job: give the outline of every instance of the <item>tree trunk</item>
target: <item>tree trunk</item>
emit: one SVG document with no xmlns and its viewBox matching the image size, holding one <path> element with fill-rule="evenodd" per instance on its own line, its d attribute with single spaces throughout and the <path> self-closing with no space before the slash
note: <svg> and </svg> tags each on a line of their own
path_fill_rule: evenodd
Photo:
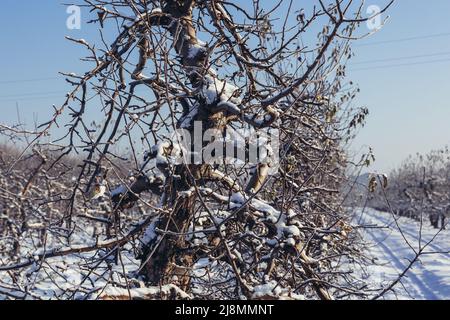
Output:
<svg viewBox="0 0 450 320">
<path fill-rule="evenodd" d="M 188 250 L 188 244 L 183 233 L 187 232 L 193 216 L 194 206 L 194 197 L 179 198 L 179 193 L 190 189 L 193 184 L 191 175 L 202 171 L 203 166 L 190 166 L 180 165 L 175 168 L 175 175 L 181 177 L 177 180 L 173 178 L 173 174 L 166 179 L 172 179 L 172 183 L 166 183 L 165 204 L 174 208 L 169 216 L 163 216 L 157 225 L 158 229 L 164 231 L 145 249 L 141 274 L 145 276 L 150 283 L 156 285 L 171 283 L 178 285 L 183 290 L 187 290 L 190 282 L 190 271 L 194 262 L 193 252 Z M 173 38 L 174 47 L 180 58 L 182 64 L 186 69 L 193 87 L 197 87 L 202 84 L 201 74 L 204 74 L 207 56 L 205 51 L 196 49 L 197 55 L 191 56 L 192 48 L 197 49 L 199 43 L 192 21 L 193 0 L 175 0 L 173 1 L 165 1 L 163 12 L 174 20 L 167 27 Z M 210 120 L 211 114 L 209 108 L 199 100 L 199 113 L 192 121 L 201 121 L 205 126 L 204 130 L 215 126 Z M 188 127 L 193 138 L 193 124 Z M 194 67 L 198 72 L 190 72 Z"/>
</svg>

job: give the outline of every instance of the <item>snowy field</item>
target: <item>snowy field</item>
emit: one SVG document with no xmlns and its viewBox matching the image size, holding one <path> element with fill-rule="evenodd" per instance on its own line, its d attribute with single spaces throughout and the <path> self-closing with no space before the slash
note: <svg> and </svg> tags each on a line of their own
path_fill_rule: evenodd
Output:
<svg viewBox="0 0 450 320">
<path fill-rule="evenodd" d="M 422 229 L 419 222 L 406 218 L 399 218 L 396 223 L 392 214 L 381 212 L 368 208 L 364 210 L 358 210 L 356 220 L 361 225 L 377 226 L 382 228 L 368 228 L 361 232 L 367 243 L 367 255 L 373 258 L 376 265 L 368 267 L 366 276 L 371 283 L 387 285 L 398 277 L 401 272 L 409 265 L 409 261 L 415 257 L 414 250 L 418 251 L 419 245 L 423 247 L 436 236 L 433 242 L 424 249 L 424 253 L 403 278 L 395 287 L 395 292 L 387 294 L 385 298 L 392 299 L 419 299 L 423 300 L 450 299 L 450 230 L 444 230 L 440 232 L 430 226 L 428 219 L 424 219 Z M 398 225 L 402 231 L 400 233 Z"/>
<path fill-rule="evenodd" d="M 358 273 L 358 278 L 372 289 L 388 286 L 404 271 L 420 246 L 425 248 L 424 253 L 396 286 L 382 298 L 387 299 L 450 299 L 450 230 L 439 231 L 430 226 L 428 220 L 424 220 L 422 230 L 419 222 L 406 218 L 399 218 L 397 222 L 402 231 L 401 233 L 391 214 L 367 208 L 364 212 L 360 209 L 355 212 L 354 223 L 366 227 L 359 230 L 366 243 L 364 254 L 372 260 L 372 265 L 366 266 L 361 272 L 349 266 L 354 271 Z M 25 299 L 96 299 L 101 296 L 146 297 L 155 297 L 155 292 L 162 292 L 166 296 L 174 294 L 180 298 L 186 295 L 171 285 L 161 288 L 146 288 L 144 283 L 136 280 L 131 283 L 121 275 L 126 274 L 133 278 L 133 274 L 139 269 L 139 261 L 134 258 L 134 247 L 129 243 L 121 253 L 121 264 L 115 264 L 112 260 L 111 251 L 107 250 L 70 255 L 51 259 L 42 264 L 35 264 L 16 277 L 11 277 L 11 273 L 0 270 L 0 300 L 8 298 Z M 86 242 L 93 230 L 86 228 L 84 234 L 79 234 L 75 242 L 82 247 L 96 244 Z M 25 245 L 22 249 L 21 255 L 25 257 L 33 253 L 31 243 L 29 249 Z M 13 289 L 18 285 L 22 287 L 27 284 L 27 295 Z M 97 265 L 95 272 L 91 272 L 90 268 L 93 264 Z M 128 285 L 133 285 L 136 289 L 127 290 Z M 427 242 L 434 238 L 433 242 L 427 246 Z M 373 296 L 377 293 L 372 291 Z"/>
</svg>

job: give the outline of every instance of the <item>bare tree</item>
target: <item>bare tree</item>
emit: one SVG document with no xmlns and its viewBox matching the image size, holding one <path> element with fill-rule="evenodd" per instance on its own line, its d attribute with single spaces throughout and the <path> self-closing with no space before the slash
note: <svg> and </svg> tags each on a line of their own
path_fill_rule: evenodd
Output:
<svg viewBox="0 0 450 320">
<path fill-rule="evenodd" d="M 70 116 L 66 135 L 45 146 L 51 156 L 35 148 L 39 163 L 23 188 L 22 196 L 29 192 L 42 173 L 66 166 L 70 156 L 77 153 L 76 166 L 70 173 L 74 178 L 57 201 L 65 204 L 57 219 L 57 228 L 51 223 L 43 228 L 42 251 L 0 268 L 0 272 L 10 272 L 32 266 L 35 273 L 52 267 L 48 260 L 69 255 L 102 252 L 101 256 L 76 288 L 60 293 L 66 297 L 92 297 L 93 293 L 113 299 L 115 295 L 95 286 L 89 290 L 85 287 L 96 268 L 113 256 L 115 265 L 124 265 L 122 254 L 128 251 L 138 254 L 140 265 L 131 277 L 123 268 L 120 281 L 108 279 L 107 284 L 126 290 L 124 296 L 134 298 L 142 280 L 146 286 L 166 289 L 146 294 L 146 298 L 297 298 L 302 296 L 324 299 L 369 295 L 340 266 L 344 260 L 358 258 L 352 243 L 350 223 L 345 216 L 340 192 L 348 163 L 344 148 L 356 128 L 365 121 L 367 109 L 351 109 L 351 102 L 358 89 L 345 82 L 345 62 L 352 57 L 351 42 L 365 35 L 357 33 L 358 26 L 371 18 L 362 16 L 363 4 L 353 0 L 321 2 L 303 9 L 298 2 L 282 0 L 270 6 L 264 0 L 247 3 L 213 0 L 133 1 L 127 0 L 111 1 L 85 0 L 82 5 L 95 14 L 91 22 L 100 24 L 101 40 L 96 46 L 83 39 L 67 38 L 90 52 L 84 60 L 94 65 L 85 75 L 64 74 L 74 88 L 52 119 L 37 130 L 33 145 L 65 116 Z M 242 162 L 233 157 L 211 162 L 193 161 L 199 154 L 217 159 L 232 129 L 241 134 L 233 140 L 232 150 L 245 155 Z M 87 246 L 73 246 L 74 236 L 85 222 L 105 227 L 105 233 L 94 232 L 95 242 Z M 255 164 L 247 161 L 253 145 L 266 141 L 262 133 L 277 132 L 277 151 L 268 147 Z M 66 239 L 67 248 L 46 248 L 47 233 Z M 88 114 L 93 108 L 105 115 L 100 124 L 89 124 Z M 32 294 L 20 287 L 20 281 L 11 280 L 7 286 L 16 288 L 13 294 Z M 102 216 L 85 211 L 88 206 L 101 207 Z M 198 130 L 203 138 L 198 151 Z M 257 132 L 247 136 L 241 132 Z"/>
<path fill-rule="evenodd" d="M 418 154 L 410 157 L 389 176 L 390 183 L 386 191 L 386 195 L 392 209 L 398 216 L 406 216 L 419 221 L 424 217 L 429 219 L 432 225 L 437 229 L 441 228 L 445 229 L 447 223 L 446 220 L 449 214 L 450 202 L 450 195 L 448 192 L 450 177 L 450 159 L 448 147 L 442 149 L 433 151 L 426 155 Z M 376 193 L 372 198 L 369 204 L 385 211 L 389 209 L 386 204 L 384 194 Z"/>
</svg>

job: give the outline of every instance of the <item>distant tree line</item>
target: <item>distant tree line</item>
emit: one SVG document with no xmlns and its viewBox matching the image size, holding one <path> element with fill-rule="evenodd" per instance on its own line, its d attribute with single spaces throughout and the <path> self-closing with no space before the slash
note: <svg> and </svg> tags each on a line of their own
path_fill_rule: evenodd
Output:
<svg viewBox="0 0 450 320">
<path fill-rule="evenodd" d="M 392 211 L 400 216 L 404 216 L 418 220 L 424 218 L 428 218 L 433 226 L 437 228 L 445 229 L 450 215 L 450 152 L 448 147 L 442 149 L 433 151 L 425 155 L 417 154 L 408 158 L 396 169 L 389 176 L 389 181 L 384 189 L 379 187 L 382 184 L 380 176 L 371 176 L 369 180 L 369 190 L 371 184 L 377 186 L 369 198 L 368 205 L 377 209 L 385 211 Z"/>
</svg>

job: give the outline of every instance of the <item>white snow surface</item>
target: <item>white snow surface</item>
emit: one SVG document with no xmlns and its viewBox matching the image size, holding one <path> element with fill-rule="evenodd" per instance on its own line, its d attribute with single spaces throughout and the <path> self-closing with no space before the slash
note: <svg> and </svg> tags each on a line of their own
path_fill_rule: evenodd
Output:
<svg viewBox="0 0 450 320">
<path fill-rule="evenodd" d="M 388 299 L 404 299 L 433 300 L 450 299 L 450 231 L 434 229 L 424 214 L 421 233 L 420 222 L 405 217 L 397 218 L 398 225 L 411 246 L 417 251 L 419 247 L 419 239 L 421 238 L 422 247 L 435 237 L 434 241 L 423 251 L 430 254 L 423 255 L 406 274 L 404 278 L 394 288 L 395 292 L 390 292 L 383 298 Z M 366 228 L 360 233 L 368 243 L 366 254 L 373 258 L 376 265 L 369 266 L 365 275 L 360 275 L 374 285 L 381 285 L 385 288 L 403 272 L 415 255 L 413 249 L 409 247 L 399 230 L 392 214 L 366 208 L 365 210 L 359 209 L 356 213 L 355 222 L 360 225 L 378 226 L 384 228 Z"/>
<path fill-rule="evenodd" d="M 29 287 L 27 296 L 17 291 L 11 278 L 7 272 L 0 272 L 0 278 L 4 286 L 0 288 L 0 300 L 7 298 L 7 294 L 24 299 L 95 299 L 101 294 L 121 295 L 126 296 L 130 293 L 127 289 L 127 283 L 123 276 L 122 265 L 112 263 L 111 259 L 107 259 L 99 265 L 96 272 L 91 275 L 88 271 L 90 266 L 96 265 L 99 257 L 109 253 L 109 249 L 96 252 L 77 254 L 48 259 L 50 266 L 44 263 L 40 269 L 37 264 L 24 269 L 19 278 L 20 283 L 28 282 L 28 276 L 35 280 Z M 408 264 L 408 260 L 414 257 L 414 252 L 406 243 L 397 227 L 391 214 L 369 209 L 356 209 L 353 224 L 372 227 L 359 229 L 361 235 L 367 244 L 364 254 L 373 260 L 374 264 L 366 267 L 361 271 L 353 268 L 356 278 L 369 285 L 371 289 L 386 287 L 395 280 Z M 387 299 L 450 299 L 450 230 L 442 230 L 424 251 L 436 254 L 426 254 L 407 272 L 405 277 L 394 288 L 394 292 L 390 292 L 382 298 Z M 202 259 L 195 265 L 194 272 L 201 280 L 194 285 L 194 294 L 201 294 L 205 287 L 201 284 L 212 276 L 217 283 L 226 280 L 225 274 L 214 274 L 216 261 Z M 399 218 L 398 222 L 406 238 L 416 251 L 419 243 L 420 222 L 406 218 Z M 125 274 L 132 276 L 140 266 L 140 262 L 134 256 L 132 244 L 127 244 L 122 252 Z M 75 234 L 70 249 L 92 245 L 93 227 L 88 227 Z M 298 228 L 281 219 L 277 226 L 280 232 L 287 233 L 287 242 L 299 234 Z M 424 219 L 422 229 L 422 246 L 435 236 L 438 230 L 431 227 L 428 220 Z M 255 297 L 263 297 L 277 285 L 273 281 L 254 287 Z M 278 216 L 276 210 L 259 200 L 253 199 L 252 204 L 269 216 Z M 130 294 L 134 297 L 140 297 L 153 294 L 157 288 L 133 287 Z M 36 251 L 29 241 L 25 241 L 20 253 L 24 257 L 31 257 L 43 252 Z M 147 229 L 143 238 L 147 240 L 156 237 L 154 222 Z M 278 294 L 283 298 L 303 299 L 303 296 L 295 296 L 279 287 Z M 50 248 L 65 249 L 63 244 L 58 245 L 58 239 L 48 238 Z M 236 192 L 232 199 L 238 203 L 244 202 L 246 197 Z M 173 286 L 166 286 L 162 291 L 174 290 Z M 107 239 L 100 239 L 100 243 L 106 243 Z M 177 293 L 184 294 L 176 288 Z"/>
<path fill-rule="evenodd" d="M 205 86 L 202 89 L 202 94 L 206 100 L 207 104 L 213 104 L 216 100 L 220 100 L 220 102 L 226 101 L 230 101 L 233 103 L 239 103 L 241 99 L 233 98 L 234 93 L 240 88 L 238 88 L 229 82 L 220 80 L 214 77 L 209 76 L 205 76 L 206 82 Z M 220 94 L 220 98 L 218 98 Z"/>
</svg>

